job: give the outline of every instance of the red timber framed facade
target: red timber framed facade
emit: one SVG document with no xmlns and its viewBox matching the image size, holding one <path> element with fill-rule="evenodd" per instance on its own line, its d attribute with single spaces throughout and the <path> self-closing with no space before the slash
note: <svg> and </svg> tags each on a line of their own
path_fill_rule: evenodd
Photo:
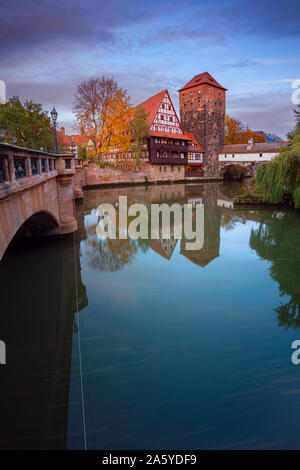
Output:
<svg viewBox="0 0 300 470">
<path fill-rule="evenodd" d="M 198 177 L 203 176 L 203 169 L 202 167 L 203 163 L 204 151 L 195 137 L 193 133 L 189 132 L 190 133 L 184 133 L 189 137 L 188 158 L 188 162 L 185 168 L 185 177 Z"/>
<path fill-rule="evenodd" d="M 158 171 L 163 173 L 167 171 L 165 165 L 171 165 L 171 172 L 175 171 L 184 175 L 184 170 L 180 171 L 180 168 L 174 168 L 179 165 L 184 168 L 188 163 L 188 157 L 190 137 L 184 133 L 170 97 L 167 90 L 162 91 L 146 100 L 139 105 L 143 107 L 147 115 L 147 120 L 150 128 L 145 149 L 142 155 L 142 164 L 160 166 Z M 121 152 L 116 149 L 112 149 L 101 156 L 101 160 L 113 164 L 130 169 L 130 165 L 134 166 L 135 156 L 133 151 Z"/>
<path fill-rule="evenodd" d="M 167 165 L 186 165 L 188 162 L 188 147 L 189 137 L 185 135 L 182 128 L 169 94 L 167 90 L 164 90 L 140 104 L 148 115 L 148 122 L 150 129 L 147 145 L 148 155 L 148 160 L 150 164 Z"/>
</svg>

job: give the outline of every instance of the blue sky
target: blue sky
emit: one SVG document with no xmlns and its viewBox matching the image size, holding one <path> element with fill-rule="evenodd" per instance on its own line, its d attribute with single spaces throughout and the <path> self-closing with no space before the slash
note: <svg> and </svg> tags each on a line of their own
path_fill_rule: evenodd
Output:
<svg viewBox="0 0 300 470">
<path fill-rule="evenodd" d="M 42 103 L 49 110 L 54 104 L 59 112 L 59 120 L 70 132 L 74 117 L 72 110 L 73 94 L 81 80 L 94 76 L 112 76 L 123 86 L 128 88 L 134 105 L 167 87 L 177 108 L 178 104 L 177 90 L 195 75 L 205 71 L 209 72 L 227 89 L 227 112 L 232 116 L 240 119 L 252 128 L 275 132 L 283 137 L 294 124 L 291 83 L 295 79 L 300 79 L 300 4 L 298 0 L 276 1 L 215 0 L 209 1 L 145 0 L 88 0 L 84 1 L 46 0 L 0 0 L 0 79 L 7 81 L 7 97 L 17 94 L 23 99 L 30 98 Z"/>
</svg>

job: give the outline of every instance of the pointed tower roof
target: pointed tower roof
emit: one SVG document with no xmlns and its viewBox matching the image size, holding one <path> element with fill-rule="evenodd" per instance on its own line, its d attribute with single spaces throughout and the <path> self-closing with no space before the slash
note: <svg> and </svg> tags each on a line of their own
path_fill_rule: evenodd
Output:
<svg viewBox="0 0 300 470">
<path fill-rule="evenodd" d="M 227 91 L 227 89 L 220 85 L 208 72 L 204 72 L 193 77 L 185 86 L 178 90 L 179 92 L 193 87 L 196 86 L 204 84 L 208 84 L 210 85 L 224 90 Z"/>
</svg>

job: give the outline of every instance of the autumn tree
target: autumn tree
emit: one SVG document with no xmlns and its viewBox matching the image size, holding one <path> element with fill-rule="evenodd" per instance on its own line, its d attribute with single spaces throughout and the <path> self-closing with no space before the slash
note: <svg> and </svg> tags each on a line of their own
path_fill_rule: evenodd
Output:
<svg viewBox="0 0 300 470">
<path fill-rule="evenodd" d="M 248 142 L 249 138 L 253 138 L 255 143 L 264 142 L 264 137 L 260 134 L 251 130 L 247 126 L 247 128 L 243 125 L 241 121 L 234 119 L 227 115 L 225 117 L 225 144 L 242 144 Z"/>
<path fill-rule="evenodd" d="M 35 103 L 31 100 L 27 100 L 22 104 L 18 96 L 14 96 L 5 103 L 0 105 L 0 127 L 4 135 L 0 139 L 0 140 L 18 145 L 23 147 L 40 150 L 41 146 L 44 150 L 53 150 L 53 133 L 48 112 L 43 109 L 41 104 Z"/>
<path fill-rule="evenodd" d="M 130 112 L 130 100 L 127 90 L 119 86 L 117 82 L 112 78 L 100 77 L 102 78 L 94 78 L 81 82 L 74 97 L 74 110 L 81 133 L 90 137 L 93 144 L 96 155 L 111 147 L 117 147 L 123 149 L 129 145 L 130 139 L 127 131 Z"/>
<path fill-rule="evenodd" d="M 145 146 L 147 142 L 147 138 L 149 134 L 150 128 L 147 118 L 147 114 L 142 106 L 140 105 L 135 108 L 130 128 L 131 132 L 131 148 L 134 153 L 136 162 L 140 166 L 142 154 L 145 150 Z"/>
</svg>

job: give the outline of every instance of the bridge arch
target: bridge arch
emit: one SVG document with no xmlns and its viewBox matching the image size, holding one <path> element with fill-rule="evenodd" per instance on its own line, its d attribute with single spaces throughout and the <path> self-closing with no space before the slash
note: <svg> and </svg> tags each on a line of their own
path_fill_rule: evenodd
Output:
<svg viewBox="0 0 300 470">
<path fill-rule="evenodd" d="M 5 241 L 0 240 L 1 244 L 0 249 L 0 260 L 13 240 L 19 239 L 30 238 L 48 235 L 58 232 L 59 225 L 59 221 L 56 215 L 48 210 L 40 210 L 28 216 L 25 220 L 21 221 L 19 225 L 15 225 L 10 232 Z"/>
<path fill-rule="evenodd" d="M 232 179 L 234 180 L 243 178 L 248 177 L 253 177 L 255 172 L 250 168 L 241 164 L 237 163 L 225 163 L 227 164 L 222 165 L 219 172 L 219 176 L 224 178 L 225 179 Z"/>
</svg>

